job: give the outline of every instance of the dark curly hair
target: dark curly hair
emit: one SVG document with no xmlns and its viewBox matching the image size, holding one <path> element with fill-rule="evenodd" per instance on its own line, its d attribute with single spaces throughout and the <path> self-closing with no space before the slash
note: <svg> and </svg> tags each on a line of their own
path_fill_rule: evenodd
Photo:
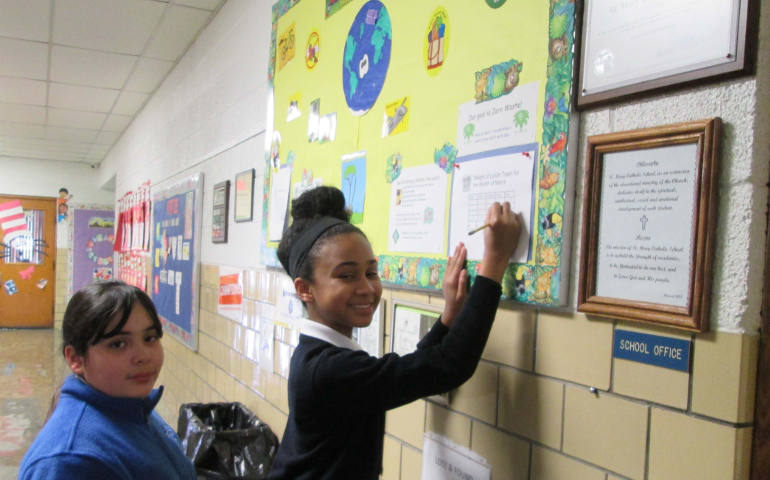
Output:
<svg viewBox="0 0 770 480">
<path fill-rule="evenodd" d="M 366 238 L 365 234 L 357 227 L 349 223 L 350 213 L 345 207 L 345 199 L 343 193 L 337 188 L 329 186 L 322 186 L 306 191 L 292 202 L 291 215 L 293 220 L 290 226 L 284 233 L 278 247 L 277 256 L 285 271 L 289 273 L 289 258 L 292 245 L 297 238 L 318 219 L 325 216 L 339 219 L 347 223 L 336 225 L 326 231 L 318 238 L 309 252 L 306 260 L 296 275 L 309 281 L 313 280 L 314 264 L 325 241 L 334 236 L 346 233 L 357 233 Z"/>
<path fill-rule="evenodd" d="M 72 345 L 78 355 L 85 355 L 89 346 L 94 345 L 104 338 L 108 338 L 117 334 L 126 323 L 134 305 L 139 304 L 147 311 L 157 332 L 159 337 L 163 334 L 161 323 L 154 304 L 147 294 L 138 288 L 119 281 L 106 281 L 92 284 L 85 287 L 76 292 L 70 300 L 65 312 L 62 327 L 62 352 L 67 345 Z M 106 329 L 115 318 L 119 318 L 118 324 L 107 333 Z"/>
</svg>

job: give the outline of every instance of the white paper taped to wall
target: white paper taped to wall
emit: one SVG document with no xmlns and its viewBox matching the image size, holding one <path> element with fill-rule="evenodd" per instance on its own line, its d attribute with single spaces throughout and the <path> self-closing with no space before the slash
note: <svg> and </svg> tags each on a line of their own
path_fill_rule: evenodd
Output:
<svg viewBox="0 0 770 480">
<path fill-rule="evenodd" d="M 474 452 L 432 432 L 426 432 L 424 436 L 422 472 L 422 480 L 441 480 L 452 479 L 475 480 L 491 480 L 491 469 L 487 461 L 482 457 Z"/>
<path fill-rule="evenodd" d="M 460 241 L 465 244 L 468 252 L 467 259 L 480 260 L 483 253 L 483 234 L 469 235 L 469 232 L 484 224 L 489 206 L 494 202 L 509 202 L 513 211 L 521 214 L 523 222 L 522 237 L 529 236 L 529 241 L 520 241 L 516 250 L 512 256 L 511 261 L 523 263 L 529 261 L 531 240 L 534 188 L 533 181 L 536 162 L 536 144 L 522 146 L 482 153 L 458 160 L 460 166 L 453 176 L 451 200 L 448 255 Z"/>
</svg>

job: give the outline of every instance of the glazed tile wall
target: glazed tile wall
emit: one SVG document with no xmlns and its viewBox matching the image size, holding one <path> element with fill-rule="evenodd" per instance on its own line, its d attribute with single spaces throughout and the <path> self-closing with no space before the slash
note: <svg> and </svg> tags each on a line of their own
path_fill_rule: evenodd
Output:
<svg viewBox="0 0 770 480">
<path fill-rule="evenodd" d="M 490 464 L 493 479 L 597 480 L 601 479 L 746 478 L 750 459 L 751 430 L 758 337 L 727 333 L 693 334 L 590 317 L 580 314 L 557 314 L 532 310 L 517 310 L 502 306 L 476 374 L 464 385 L 450 394 L 448 403 L 438 399 L 419 400 L 387 413 L 383 480 L 420 479 L 424 432 L 433 432 L 477 453 Z M 287 365 L 298 332 L 278 324 L 273 331 L 273 367 L 260 363 L 261 319 L 272 318 L 282 274 L 271 270 L 244 270 L 244 313 L 238 321 L 217 315 L 218 266 L 205 264 L 201 270 L 199 351 L 193 352 L 169 336 L 165 338 L 166 365 L 161 379 L 167 389 L 158 410 L 172 424 L 176 424 L 180 404 L 188 402 L 241 401 L 281 436 L 288 416 Z M 691 372 L 679 372 L 612 358 L 612 343 L 615 328 L 693 340 Z M 392 304 L 402 302 L 439 307 L 441 296 L 388 290 L 383 295 L 386 304 L 384 350 L 389 351 L 392 330 Z"/>
<path fill-rule="evenodd" d="M 57 248 L 56 253 L 56 261 L 54 305 L 54 328 L 60 330 L 69 297 L 67 282 L 70 275 L 70 271 L 68 259 L 70 250 L 67 248 Z"/>
</svg>

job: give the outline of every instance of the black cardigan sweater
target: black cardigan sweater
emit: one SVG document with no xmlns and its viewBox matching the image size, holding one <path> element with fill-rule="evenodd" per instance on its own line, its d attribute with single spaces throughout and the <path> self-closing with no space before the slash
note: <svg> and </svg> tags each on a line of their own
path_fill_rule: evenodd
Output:
<svg viewBox="0 0 770 480">
<path fill-rule="evenodd" d="M 377 480 L 381 471 L 386 411 L 409 403 L 422 397 L 442 393 L 458 387 L 471 377 L 481 356 L 493 322 L 502 289 L 497 282 L 478 275 L 461 310 L 450 330 L 438 320 L 418 344 L 415 352 L 402 356 L 392 353 L 376 359 L 365 352 L 338 347 L 314 337 L 302 334 L 292 357 L 288 387 L 290 413 L 282 440 L 269 477 L 274 480 L 333 479 Z"/>
</svg>

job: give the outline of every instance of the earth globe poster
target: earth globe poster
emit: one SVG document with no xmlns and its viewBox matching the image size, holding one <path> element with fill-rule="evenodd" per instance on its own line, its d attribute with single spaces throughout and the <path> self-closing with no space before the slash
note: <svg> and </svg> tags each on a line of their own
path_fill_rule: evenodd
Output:
<svg viewBox="0 0 770 480">
<path fill-rule="evenodd" d="M 360 9 L 351 26 L 345 43 L 342 70 L 343 89 L 348 106 L 353 114 L 362 115 L 369 111 L 377 99 L 384 84 L 390 60 L 392 31 L 388 11 L 380 1 L 370 0 Z"/>
<path fill-rule="evenodd" d="M 568 302 L 572 203 L 575 161 L 572 123 L 573 60 L 576 14 L 574 0 L 488 1 L 445 0 L 440 3 L 385 0 L 280 0 L 274 4 L 268 68 L 269 104 L 266 138 L 280 138 L 280 148 L 265 151 L 262 231 L 267 232 L 273 182 L 278 172 L 289 166 L 292 199 L 309 184 L 331 185 L 342 189 L 353 222 L 366 233 L 378 258 L 381 279 L 388 287 L 440 291 L 448 255 L 478 223 L 489 203 L 513 198 L 520 209 L 526 209 L 528 254 L 511 259 L 503 281 L 503 298 L 539 306 L 564 306 Z M 277 268 L 276 242 L 265 235 L 261 245 L 261 263 Z M 334 118 L 335 134 L 322 143 L 312 136 L 321 118 Z M 294 56 L 286 55 L 281 46 L 288 37 L 296 47 Z M 468 258 L 469 276 L 475 277 L 480 259 Z M 410 240 L 394 242 L 392 231 L 407 232 Z M 298 116 L 286 118 L 292 101 Z"/>
</svg>

